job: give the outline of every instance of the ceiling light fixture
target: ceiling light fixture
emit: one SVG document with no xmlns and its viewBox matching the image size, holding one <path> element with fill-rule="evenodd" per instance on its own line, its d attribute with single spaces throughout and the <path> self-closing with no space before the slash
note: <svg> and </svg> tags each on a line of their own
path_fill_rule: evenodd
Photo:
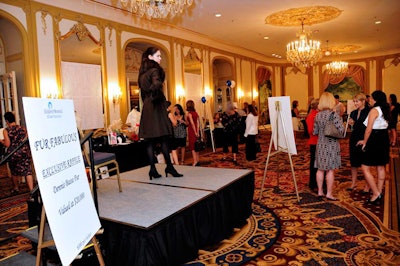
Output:
<svg viewBox="0 0 400 266">
<path fill-rule="evenodd" d="M 165 18 L 169 15 L 172 19 L 177 13 L 182 13 L 184 9 L 192 4 L 194 0 L 119 0 L 123 8 L 129 11 L 142 17 L 145 15 L 149 20 L 153 18 L 157 19 L 161 18 Z"/>
<path fill-rule="evenodd" d="M 316 62 L 322 58 L 322 52 L 320 46 L 320 42 L 315 40 L 309 40 L 308 38 L 310 34 L 304 31 L 304 18 L 301 21 L 302 30 L 297 35 L 299 39 L 288 44 L 287 45 L 287 53 L 286 51 L 287 60 L 297 67 L 302 66 L 306 68 L 313 66 Z"/>
<path fill-rule="evenodd" d="M 333 61 L 333 62 L 326 64 L 326 68 L 328 72 L 328 74 L 333 75 L 341 75 L 347 73 L 348 69 L 348 62 L 340 61 Z"/>
</svg>

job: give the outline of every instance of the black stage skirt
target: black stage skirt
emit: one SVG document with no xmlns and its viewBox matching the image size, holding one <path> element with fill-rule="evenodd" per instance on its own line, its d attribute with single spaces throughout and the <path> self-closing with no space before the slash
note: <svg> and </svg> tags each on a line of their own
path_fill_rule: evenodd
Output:
<svg viewBox="0 0 400 266">
<path fill-rule="evenodd" d="M 370 166 L 380 166 L 385 165 L 389 162 L 390 154 L 390 147 L 388 130 L 386 128 L 381 130 L 372 130 L 371 134 L 367 142 L 364 153 L 362 164 Z"/>
</svg>

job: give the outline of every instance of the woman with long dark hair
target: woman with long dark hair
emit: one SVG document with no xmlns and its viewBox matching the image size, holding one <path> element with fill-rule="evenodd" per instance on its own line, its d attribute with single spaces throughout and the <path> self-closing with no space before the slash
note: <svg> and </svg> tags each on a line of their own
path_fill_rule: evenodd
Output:
<svg viewBox="0 0 400 266">
<path fill-rule="evenodd" d="M 184 164 L 185 151 L 187 136 L 187 123 L 185 117 L 185 113 L 182 106 L 179 104 L 175 104 L 174 109 L 174 113 L 177 124 L 175 128 L 174 126 L 174 137 L 176 148 L 177 156 L 179 159 L 179 152 L 181 155 L 181 160 L 180 164 Z"/>
<path fill-rule="evenodd" d="M 144 139 L 147 143 L 147 153 L 150 165 L 150 170 L 149 174 L 150 180 L 153 178 L 160 178 L 161 176 L 157 171 L 155 165 L 154 148 L 154 144 L 161 143 L 161 150 L 167 165 L 165 172 L 166 178 L 169 173 L 175 177 L 180 177 L 184 175 L 179 174 L 173 166 L 170 159 L 168 142 L 173 133 L 171 123 L 168 117 L 166 99 L 163 90 L 163 85 L 165 78 L 165 73 L 163 69 L 160 65 L 161 59 L 161 50 L 155 47 L 149 47 L 143 54 L 139 73 L 138 84 L 141 91 L 141 96 L 143 103 L 143 107 L 141 115 L 141 120 L 139 131 L 139 137 Z"/>
<path fill-rule="evenodd" d="M 364 151 L 361 168 L 362 168 L 365 178 L 372 191 L 372 196 L 368 201 L 369 203 L 378 204 L 382 196 L 382 192 L 385 180 L 385 166 L 389 161 L 389 154 L 390 148 L 388 128 L 388 121 L 390 121 L 390 108 L 385 93 L 381 91 L 374 91 L 370 100 L 371 105 L 373 106 L 364 122 L 366 128 L 363 140 L 358 141 L 357 145 L 361 145 L 362 150 Z M 376 167 L 378 178 L 378 183 L 376 184 L 374 177 L 370 170 L 371 166 Z"/>
</svg>

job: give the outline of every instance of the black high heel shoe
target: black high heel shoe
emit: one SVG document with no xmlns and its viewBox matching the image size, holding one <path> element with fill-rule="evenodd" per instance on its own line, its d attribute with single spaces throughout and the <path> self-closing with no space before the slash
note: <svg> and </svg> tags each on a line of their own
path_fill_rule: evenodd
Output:
<svg viewBox="0 0 400 266">
<path fill-rule="evenodd" d="M 367 202 L 375 205 L 379 204 L 381 199 L 382 199 L 382 194 L 378 194 L 380 195 L 374 200 L 371 200 L 371 197 L 370 200 L 369 198 Z"/>
<path fill-rule="evenodd" d="M 168 174 L 170 174 L 174 177 L 183 177 L 183 174 L 179 174 L 173 166 L 171 165 L 172 166 L 167 166 L 165 170 L 165 174 L 167 178 L 168 176 Z"/>
<path fill-rule="evenodd" d="M 160 178 L 161 176 L 157 171 L 155 168 L 151 168 L 149 174 L 150 180 L 152 180 L 154 178 Z"/>
</svg>

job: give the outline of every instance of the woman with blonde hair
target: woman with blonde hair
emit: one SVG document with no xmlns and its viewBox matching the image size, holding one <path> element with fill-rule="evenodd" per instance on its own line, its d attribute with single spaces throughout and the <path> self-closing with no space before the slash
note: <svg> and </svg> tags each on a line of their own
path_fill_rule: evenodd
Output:
<svg viewBox="0 0 400 266">
<path fill-rule="evenodd" d="M 326 187 L 327 185 L 326 199 L 329 200 L 336 201 L 337 199 L 333 196 L 334 170 L 341 167 L 341 161 L 340 146 L 337 139 L 326 137 L 324 132 L 327 122 L 332 119 L 339 132 L 344 133 L 344 127 L 341 119 L 337 113 L 333 111 L 335 104 L 335 98 L 330 92 L 324 92 L 319 99 L 319 103 L 318 107 L 319 111 L 316 115 L 314 122 L 313 135 L 318 135 L 318 139 L 316 149 L 315 167 L 318 169 L 316 174 L 318 190 L 318 197 L 322 199 L 324 195 L 323 188 L 324 175 L 326 175 Z"/>
<path fill-rule="evenodd" d="M 369 106 L 366 103 L 366 97 L 363 93 L 359 93 L 353 97 L 354 106 L 357 108 L 350 113 L 350 117 L 348 123 L 352 126 L 352 130 L 349 143 L 351 171 L 352 183 L 348 190 L 351 191 L 356 188 L 357 174 L 357 168 L 361 167 L 363 152 L 360 145 L 356 145 L 359 140 L 363 140 L 366 127 L 363 123 L 367 116 L 370 110 Z M 367 186 L 363 189 L 363 193 L 368 193 L 369 187 Z"/>
</svg>

